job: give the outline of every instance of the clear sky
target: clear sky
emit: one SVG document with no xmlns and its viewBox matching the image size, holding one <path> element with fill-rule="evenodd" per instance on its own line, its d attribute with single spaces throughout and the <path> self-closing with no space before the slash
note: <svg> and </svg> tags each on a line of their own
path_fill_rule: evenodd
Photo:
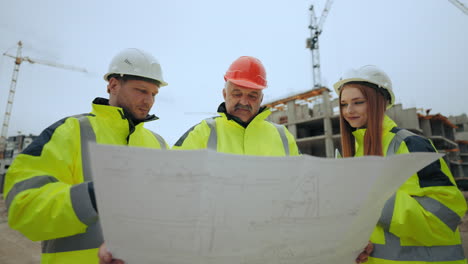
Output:
<svg viewBox="0 0 468 264">
<path fill-rule="evenodd" d="M 142 48 L 153 54 L 161 63 L 168 86 L 161 89 L 152 111 L 161 119 L 146 126 L 159 133 L 172 145 L 188 129 L 202 119 L 213 115 L 222 99 L 223 75 L 233 60 L 243 55 L 257 56 L 266 66 L 269 88 L 265 90 L 264 103 L 312 88 L 311 51 L 305 48 L 305 40 L 309 35 L 310 5 L 315 4 L 317 16 L 321 14 L 325 1 L 238 0 L 234 1 L 211 0 L 131 1 L 67 1 L 51 0 L 37 1 L 15 0 L 0 0 L 0 52 L 15 54 L 18 39 L 24 42 L 23 56 L 87 68 L 92 73 L 86 74 L 34 64 L 25 63 L 21 65 L 8 135 L 15 135 L 19 132 L 38 134 L 49 125 L 66 116 L 88 112 L 95 97 L 107 97 L 106 83 L 102 78 L 112 57 L 121 50 L 130 47 Z M 392 79 L 397 101 L 405 107 L 432 108 L 431 114 L 456 115 L 468 112 L 468 16 L 447 0 L 394 0 L 390 1 L 360 0 L 335 0 L 325 23 L 320 40 L 320 54 L 323 84 L 330 88 L 346 70 L 368 64 L 374 64 L 385 70 Z M 0 56 L 0 121 L 3 119 L 13 68 L 13 59 Z"/>
</svg>

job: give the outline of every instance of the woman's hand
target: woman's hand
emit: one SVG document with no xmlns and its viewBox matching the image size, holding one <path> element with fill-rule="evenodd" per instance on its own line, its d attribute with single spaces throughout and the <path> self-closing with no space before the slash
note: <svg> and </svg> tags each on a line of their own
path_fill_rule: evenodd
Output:
<svg viewBox="0 0 468 264">
<path fill-rule="evenodd" d="M 368 244 L 355 260 L 357 264 L 367 262 L 368 258 L 372 252 L 373 250 L 373 245 L 370 241 Z"/>
<path fill-rule="evenodd" d="M 99 248 L 98 254 L 99 260 L 99 264 L 125 264 L 123 260 L 115 259 L 113 259 L 112 255 L 107 249 L 105 245 L 105 243 L 103 243 Z"/>
</svg>

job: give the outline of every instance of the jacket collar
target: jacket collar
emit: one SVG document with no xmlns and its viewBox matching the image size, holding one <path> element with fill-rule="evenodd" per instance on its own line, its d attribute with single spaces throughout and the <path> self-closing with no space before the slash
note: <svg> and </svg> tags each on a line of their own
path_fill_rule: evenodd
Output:
<svg viewBox="0 0 468 264">
<path fill-rule="evenodd" d="M 391 129 L 397 126 L 395 122 L 389 117 L 386 115 L 384 116 L 383 125 L 383 135 L 384 135 L 390 131 L 391 131 Z M 367 129 L 366 128 L 362 128 L 360 129 L 356 129 L 356 130 L 352 132 L 354 137 L 355 137 L 356 141 L 357 144 L 362 146 L 363 144 L 365 134 Z"/>
<path fill-rule="evenodd" d="M 131 124 L 135 126 L 141 123 L 142 122 L 147 122 L 152 121 L 160 119 L 159 118 L 153 114 L 151 115 L 147 115 L 145 119 L 143 120 L 135 120 L 131 114 L 124 109 L 120 107 L 110 106 L 109 104 L 109 100 L 105 98 L 98 97 L 93 100 L 93 108 L 97 107 L 102 111 L 106 111 L 106 112 L 110 111 L 119 113 L 122 119 L 127 119 Z M 106 107 L 99 107 L 101 106 L 108 106 Z"/>
</svg>

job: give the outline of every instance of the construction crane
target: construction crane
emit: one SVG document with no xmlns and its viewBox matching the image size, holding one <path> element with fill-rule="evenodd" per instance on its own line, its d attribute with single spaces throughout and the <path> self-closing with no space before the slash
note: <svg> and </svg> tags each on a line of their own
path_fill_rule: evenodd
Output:
<svg viewBox="0 0 468 264">
<path fill-rule="evenodd" d="M 319 37 L 322 32 L 323 26 L 330 9 L 333 2 L 332 0 L 327 0 L 324 7 L 323 11 L 318 22 L 315 13 L 313 4 L 309 7 L 310 13 L 310 23 L 309 28 L 311 31 L 311 37 L 306 40 L 306 47 L 310 49 L 312 54 L 313 85 L 313 90 L 320 90 L 323 101 L 325 111 L 324 112 L 324 121 L 323 119 L 324 127 L 326 157 L 333 157 L 334 153 L 333 154 L 334 147 L 333 138 L 333 134 L 331 118 L 332 113 L 330 113 L 331 105 L 330 107 L 329 89 L 322 89 L 320 65 L 319 48 Z"/>
<path fill-rule="evenodd" d="M 463 12 L 467 15 L 468 15 L 468 5 L 467 3 L 463 3 L 459 0 L 449 0 L 451 3 L 457 7 Z"/>
<path fill-rule="evenodd" d="M 0 159 L 3 158 L 5 149 L 9 123 L 14 99 L 15 92 L 18 76 L 20 66 L 23 61 L 33 64 L 35 63 L 45 65 L 52 67 L 60 68 L 87 73 L 87 69 L 77 67 L 60 64 L 43 60 L 33 59 L 26 57 L 22 57 L 22 42 L 20 40 L 18 44 L 16 56 L 10 55 L 5 52 L 3 55 L 15 59 L 15 63 L 12 78 L 5 112 L 4 117 L 0 139 Z"/>
<path fill-rule="evenodd" d="M 308 28 L 311 30 L 311 37 L 306 39 L 306 47 L 310 49 L 312 53 L 313 82 L 314 89 L 318 89 L 321 88 L 321 73 L 320 68 L 319 45 L 319 37 L 322 32 L 323 25 L 333 2 L 332 0 L 327 0 L 324 8 L 320 18 L 317 24 L 317 20 L 314 9 L 314 5 L 311 5 L 309 9 L 311 12 L 310 24 Z"/>
</svg>

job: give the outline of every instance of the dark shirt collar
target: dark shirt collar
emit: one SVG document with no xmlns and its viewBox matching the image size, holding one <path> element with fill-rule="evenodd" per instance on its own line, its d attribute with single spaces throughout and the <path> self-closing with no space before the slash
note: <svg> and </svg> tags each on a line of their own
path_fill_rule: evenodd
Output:
<svg viewBox="0 0 468 264">
<path fill-rule="evenodd" d="M 224 102 L 219 105 L 217 112 L 225 114 L 228 120 L 233 120 L 240 125 L 245 128 L 249 125 L 251 121 L 247 122 L 242 121 L 241 119 L 235 116 L 228 113 L 227 112 L 225 104 L 225 102 Z M 265 105 L 264 107 L 259 108 L 259 112 L 252 118 L 252 121 L 255 117 L 266 109 Z"/>
</svg>

